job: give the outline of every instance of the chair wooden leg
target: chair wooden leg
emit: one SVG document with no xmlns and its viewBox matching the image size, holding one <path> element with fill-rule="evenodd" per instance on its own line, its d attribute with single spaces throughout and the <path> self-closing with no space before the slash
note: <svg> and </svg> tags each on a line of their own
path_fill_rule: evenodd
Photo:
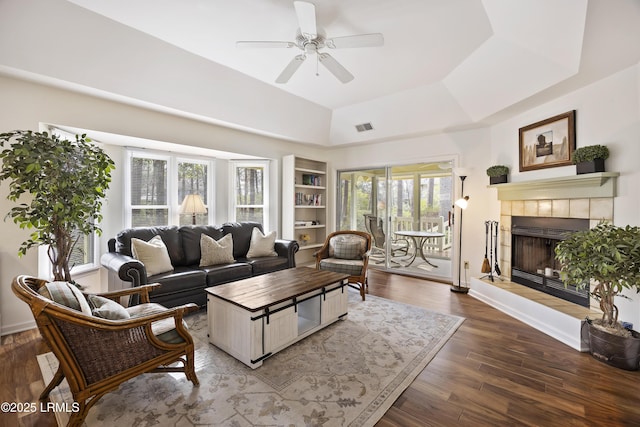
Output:
<svg viewBox="0 0 640 427">
<path fill-rule="evenodd" d="M 39 398 L 42 401 L 47 399 L 51 391 L 61 383 L 64 378 L 64 375 L 61 366 L 59 366 L 50 383 L 46 387 L 41 394 Z"/>
<path fill-rule="evenodd" d="M 199 381 L 195 372 L 195 367 L 193 349 L 188 355 L 187 353 L 185 368 L 185 374 L 188 380 L 192 382 L 194 386 L 199 386 Z"/>
</svg>

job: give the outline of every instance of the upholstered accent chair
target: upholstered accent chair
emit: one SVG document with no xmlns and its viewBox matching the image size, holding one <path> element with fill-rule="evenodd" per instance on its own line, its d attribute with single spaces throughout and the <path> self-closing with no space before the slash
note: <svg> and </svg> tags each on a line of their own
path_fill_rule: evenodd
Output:
<svg viewBox="0 0 640 427">
<path fill-rule="evenodd" d="M 199 308 L 193 303 L 169 309 L 154 303 L 149 303 L 149 292 L 159 284 L 141 286 L 125 290 L 95 295 L 83 295 L 75 286 L 66 282 L 50 282 L 25 275 L 15 277 L 12 284 L 12 291 L 30 307 L 40 332 L 59 362 L 59 367 L 52 380 L 41 394 L 40 400 L 45 400 L 51 391 L 66 378 L 74 400 L 79 404 L 79 411 L 71 413 L 68 426 L 81 426 L 89 410 L 103 395 L 118 388 L 122 383 L 143 373 L 154 372 L 183 372 L 194 385 L 200 385 L 194 367 L 194 342 L 183 321 L 183 315 Z M 119 304 L 121 297 L 127 297 L 138 293 L 141 304 L 126 308 Z"/>
<path fill-rule="evenodd" d="M 371 235 L 365 232 L 352 230 L 341 230 L 329 234 L 323 246 L 319 251 L 315 253 L 316 261 L 316 268 L 320 270 L 327 270 L 351 275 L 348 280 L 350 285 L 359 290 L 363 300 L 365 300 L 366 287 L 368 286 L 367 279 L 367 269 L 372 243 Z"/>
</svg>

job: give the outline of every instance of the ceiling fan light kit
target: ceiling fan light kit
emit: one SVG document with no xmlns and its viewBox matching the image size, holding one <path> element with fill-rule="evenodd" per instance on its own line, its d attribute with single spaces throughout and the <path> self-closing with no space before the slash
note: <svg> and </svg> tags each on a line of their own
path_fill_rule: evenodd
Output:
<svg viewBox="0 0 640 427">
<path fill-rule="evenodd" d="M 381 33 L 364 34 L 331 38 L 326 38 L 322 31 L 317 29 L 315 7 L 312 3 L 301 1 L 293 1 L 299 25 L 295 42 L 285 41 L 236 41 L 236 46 L 242 48 L 291 48 L 296 47 L 304 52 L 293 58 L 276 79 L 276 83 L 281 84 L 287 83 L 293 75 L 307 58 L 312 55 L 316 55 L 317 62 L 321 64 L 342 83 L 347 83 L 354 79 L 353 75 L 333 57 L 328 53 L 319 51 L 324 48 L 337 49 L 367 47 L 378 47 L 384 45 L 384 37 Z"/>
</svg>

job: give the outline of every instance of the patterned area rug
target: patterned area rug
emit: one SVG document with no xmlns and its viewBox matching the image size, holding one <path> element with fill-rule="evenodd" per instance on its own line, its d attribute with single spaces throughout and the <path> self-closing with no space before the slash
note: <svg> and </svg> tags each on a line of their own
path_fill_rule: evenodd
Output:
<svg viewBox="0 0 640 427">
<path fill-rule="evenodd" d="M 148 426 L 152 425 L 173 426 L 209 425 L 214 426 L 373 426 L 437 353 L 465 319 L 446 315 L 372 296 L 363 302 L 357 293 L 350 291 L 348 318 L 325 328 L 267 359 L 260 368 L 252 370 L 207 342 L 207 313 L 201 312 L 186 318 L 196 344 L 196 369 L 200 382 L 200 387 L 193 387 L 182 374 L 145 374 L 122 384 L 119 389 L 104 396 L 89 412 L 85 425 Z M 51 352 L 37 357 L 46 383 L 50 382 L 59 362 Z M 51 393 L 51 401 L 58 403 L 67 402 L 67 407 L 71 407 L 72 399 L 66 380 Z M 60 426 L 66 425 L 69 413 L 55 413 Z"/>
</svg>

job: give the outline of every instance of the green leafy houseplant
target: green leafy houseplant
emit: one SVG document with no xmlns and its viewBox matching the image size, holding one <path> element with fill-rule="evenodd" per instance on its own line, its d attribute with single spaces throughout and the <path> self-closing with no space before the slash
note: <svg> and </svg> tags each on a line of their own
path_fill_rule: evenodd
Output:
<svg viewBox="0 0 640 427">
<path fill-rule="evenodd" d="M 574 233 L 568 238 L 560 242 L 555 249 L 556 257 L 562 265 L 561 277 L 566 284 L 573 284 L 583 288 L 592 280 L 591 294 L 599 303 L 603 315 L 600 323 L 604 328 L 619 329 L 618 316 L 618 310 L 613 299 L 625 289 L 632 289 L 640 293 L 640 227 L 619 227 L 604 222 L 591 229 Z"/>
<path fill-rule="evenodd" d="M 496 165 L 489 167 L 486 171 L 487 175 L 490 177 L 496 177 L 506 175 L 508 175 L 509 171 L 509 167 L 508 166 L 500 165 Z"/>
<path fill-rule="evenodd" d="M 575 150 L 573 154 L 572 161 L 575 164 L 594 161 L 595 159 L 599 159 L 606 160 L 609 156 L 609 151 L 607 147 L 602 145 L 591 145 L 589 146 L 581 147 Z"/>
<path fill-rule="evenodd" d="M 48 255 L 53 267 L 54 280 L 71 281 L 69 260 L 79 236 L 101 231 L 97 224 L 102 220 L 101 210 L 102 202 L 109 185 L 115 164 L 104 151 L 83 134 L 72 141 L 42 132 L 18 130 L 0 134 L 0 146 L 5 147 L 0 153 L 0 183 L 6 180 L 10 182 L 8 200 L 19 203 L 7 213 L 20 228 L 32 230 L 29 239 L 22 243 L 18 252 L 21 257 L 33 246 L 43 244 L 49 246 Z"/>
</svg>

